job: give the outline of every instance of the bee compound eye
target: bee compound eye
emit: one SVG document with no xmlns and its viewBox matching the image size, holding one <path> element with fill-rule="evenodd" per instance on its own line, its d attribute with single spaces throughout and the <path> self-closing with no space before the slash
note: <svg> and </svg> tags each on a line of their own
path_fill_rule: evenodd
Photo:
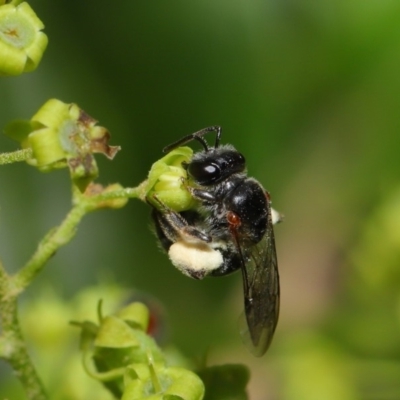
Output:
<svg viewBox="0 0 400 400">
<path fill-rule="evenodd" d="M 211 184 L 220 177 L 221 172 L 219 166 L 213 163 L 197 162 L 193 162 L 189 165 L 188 170 L 189 174 L 200 184 L 204 185 Z"/>
</svg>

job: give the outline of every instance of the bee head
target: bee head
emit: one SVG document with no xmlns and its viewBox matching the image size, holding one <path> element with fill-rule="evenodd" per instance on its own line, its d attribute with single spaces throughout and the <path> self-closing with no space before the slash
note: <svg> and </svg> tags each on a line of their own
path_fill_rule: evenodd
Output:
<svg viewBox="0 0 400 400">
<path fill-rule="evenodd" d="M 212 148 L 207 151 L 202 151 L 195 154 L 190 163 L 184 164 L 184 168 L 186 168 L 188 173 L 198 185 L 206 186 L 216 184 L 226 179 L 235 173 L 239 173 L 245 170 L 245 157 L 230 145 L 226 145 L 216 148 Z"/>
</svg>

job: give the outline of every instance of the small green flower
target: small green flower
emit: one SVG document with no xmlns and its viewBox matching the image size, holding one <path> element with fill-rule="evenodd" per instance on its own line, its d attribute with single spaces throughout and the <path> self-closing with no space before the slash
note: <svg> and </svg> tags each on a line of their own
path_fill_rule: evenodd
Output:
<svg viewBox="0 0 400 400">
<path fill-rule="evenodd" d="M 149 310 L 143 303 L 134 302 L 114 314 L 105 317 L 99 316 L 99 325 L 89 321 L 74 324 L 81 327 L 81 346 L 85 368 L 92 377 L 103 382 L 105 386 L 117 396 L 121 396 L 123 389 L 123 375 L 126 367 L 132 364 L 140 363 L 146 363 L 150 354 L 155 361 L 164 363 L 164 356 L 154 339 L 146 334 L 149 321 Z"/>
<path fill-rule="evenodd" d="M 103 153 L 111 160 L 120 148 L 107 145 L 111 134 L 104 128 L 96 125 L 97 121 L 92 118 L 75 104 L 67 104 L 55 99 L 51 99 L 45 103 L 29 121 L 13 121 L 4 129 L 7 135 L 20 142 L 22 148 L 31 148 L 34 156 L 27 162 L 43 171 L 48 171 L 58 168 L 69 167 L 73 182 L 83 191 L 98 174 L 98 168 L 92 153 Z"/>
<path fill-rule="evenodd" d="M 44 27 L 43 24 L 29 5 L 25 1 L 17 6 L 13 4 L 6 4 L 0 5 L 0 75 L 19 75 L 25 72 L 33 71 L 38 65 L 47 46 L 48 40 L 47 36 L 41 31 Z"/>
<path fill-rule="evenodd" d="M 132 363 L 138 363 L 146 362 L 148 352 L 151 352 L 155 360 L 160 361 L 165 359 L 154 340 L 141 329 L 132 328 L 128 323 L 116 316 L 107 316 L 101 323 L 94 342 L 95 349 L 93 358 L 97 364 L 107 368 L 109 370 L 126 366 Z"/>
<path fill-rule="evenodd" d="M 149 324 L 150 317 L 150 313 L 148 307 L 144 304 L 140 302 L 134 302 L 129 304 L 129 305 L 118 311 L 115 315 L 121 319 L 126 323 L 133 328 L 137 328 L 145 332 L 147 332 Z"/>
<path fill-rule="evenodd" d="M 196 202 L 186 188 L 183 183 L 187 178 L 187 173 L 181 164 L 184 162 L 189 163 L 193 154 L 193 150 L 188 147 L 180 147 L 175 149 L 153 164 L 149 173 L 146 190 L 146 200 L 156 207 L 159 207 L 159 203 L 155 199 L 155 197 L 162 203 L 175 211 L 179 212 L 191 209 L 195 206 Z"/>
<path fill-rule="evenodd" d="M 176 367 L 168 367 L 159 363 L 152 363 L 150 364 L 136 364 L 128 367 L 124 378 L 125 388 L 122 400 L 202 400 L 205 392 L 204 385 L 200 378 L 195 374 L 187 369 Z"/>
</svg>

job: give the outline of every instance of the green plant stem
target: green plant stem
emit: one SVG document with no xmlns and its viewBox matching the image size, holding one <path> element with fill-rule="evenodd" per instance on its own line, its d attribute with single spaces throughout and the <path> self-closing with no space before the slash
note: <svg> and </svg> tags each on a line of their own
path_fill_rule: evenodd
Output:
<svg viewBox="0 0 400 400">
<path fill-rule="evenodd" d="M 0 357 L 8 361 L 22 384 L 30 400 L 43 400 L 47 399 L 44 388 L 29 356 L 18 321 L 17 304 L 17 298 L 32 282 L 35 277 L 44 267 L 47 261 L 55 254 L 58 249 L 68 243 L 74 236 L 81 220 L 89 212 L 106 207 L 110 200 L 134 198 L 144 199 L 146 182 L 135 188 L 126 188 L 113 191 L 105 191 L 92 195 L 82 194 L 77 189 L 73 190 L 73 207 L 59 226 L 50 230 L 46 236 L 41 240 L 35 252 L 25 265 L 14 275 L 9 275 L 0 262 L 0 324 L 2 331 L 0 338 Z"/>
<path fill-rule="evenodd" d="M 92 203 L 92 207 L 96 209 L 96 204 L 98 204 L 108 200 L 121 199 L 137 198 L 145 202 L 146 189 L 147 183 L 147 179 L 140 184 L 136 187 L 132 188 L 128 188 L 118 189 L 113 191 L 105 192 L 98 194 L 92 197 L 86 197 L 86 202 Z M 78 195 L 78 199 L 80 199 L 81 196 Z"/>
<path fill-rule="evenodd" d="M 36 275 L 42 270 L 46 263 L 55 253 L 58 249 L 69 242 L 75 234 L 77 226 L 87 211 L 83 204 L 78 204 L 70 211 L 62 223 L 58 227 L 53 229 L 42 239 L 33 255 L 23 268 L 16 273 L 13 278 L 14 288 L 20 294 L 33 280 Z"/>
<path fill-rule="evenodd" d="M 47 398 L 43 385 L 36 371 L 28 353 L 21 331 L 18 319 L 17 306 L 17 295 L 13 289 L 11 277 L 6 272 L 2 264 L 0 262 L 0 318 L 2 329 L 2 334 L 0 344 L 0 357 L 8 361 L 17 376 L 23 385 L 26 391 L 28 399 L 33 400 L 46 400 Z"/>
<path fill-rule="evenodd" d="M 32 158 L 32 150 L 30 149 L 24 149 L 13 152 L 5 153 L 1 153 L 0 156 L 0 165 L 2 165 L 17 162 L 25 161 L 31 158 Z"/>
<path fill-rule="evenodd" d="M 58 227 L 54 228 L 42 239 L 33 255 L 23 268 L 14 275 L 13 280 L 13 287 L 16 293 L 20 293 L 32 282 L 34 278 L 43 268 L 46 263 L 56 252 L 61 247 L 66 244 L 72 239 L 76 232 L 76 228 L 84 216 L 89 212 L 101 208 L 103 203 L 108 200 L 126 198 L 139 198 L 143 196 L 143 191 L 144 183 L 135 188 L 127 188 L 109 192 L 101 193 L 93 196 L 77 195 L 74 196 L 74 204 L 75 204 L 64 220 Z"/>
</svg>

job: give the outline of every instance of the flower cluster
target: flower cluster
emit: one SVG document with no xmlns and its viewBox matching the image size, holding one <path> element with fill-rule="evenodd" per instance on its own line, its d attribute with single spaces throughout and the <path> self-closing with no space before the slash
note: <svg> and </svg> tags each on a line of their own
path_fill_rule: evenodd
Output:
<svg viewBox="0 0 400 400">
<path fill-rule="evenodd" d="M 110 135 L 107 129 L 96 125 L 97 121 L 92 118 L 75 104 L 67 104 L 55 99 L 51 99 L 45 103 L 29 121 L 14 121 L 8 124 L 5 129 L 6 134 L 20 142 L 23 149 L 32 149 L 32 158 L 27 162 L 43 171 L 48 171 L 58 168 L 68 167 L 70 171 L 73 182 L 83 191 L 91 181 L 98 176 L 98 168 L 92 153 L 103 153 L 111 160 L 121 148 L 108 145 Z"/>
<path fill-rule="evenodd" d="M 103 317 L 100 312 L 98 324 L 87 321 L 81 323 L 73 322 L 81 328 L 81 346 L 83 353 L 83 360 L 86 371 L 94 378 L 102 382 L 115 396 L 124 400 L 136 400 L 140 399 L 157 400 L 202 400 L 204 395 L 204 385 L 198 376 L 185 368 L 169 365 L 164 354 L 158 346 L 153 338 L 146 333 L 149 327 L 149 310 L 143 303 L 135 302 L 130 304 L 115 314 Z"/>
</svg>

